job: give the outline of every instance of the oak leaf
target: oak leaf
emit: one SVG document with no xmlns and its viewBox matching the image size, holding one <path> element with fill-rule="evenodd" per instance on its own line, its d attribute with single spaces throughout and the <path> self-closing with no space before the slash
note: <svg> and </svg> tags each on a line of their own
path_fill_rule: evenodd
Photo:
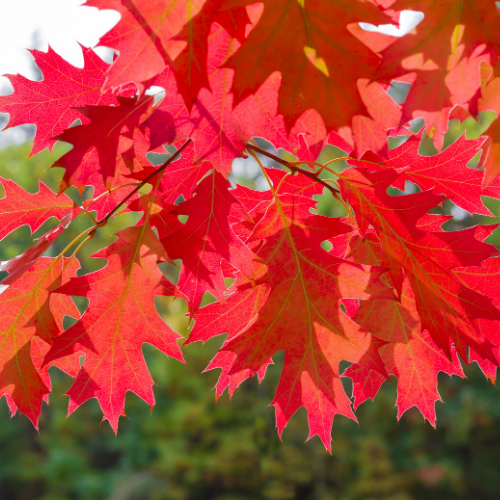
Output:
<svg viewBox="0 0 500 500">
<path fill-rule="evenodd" d="M 85 353 L 85 360 L 73 384 L 67 393 L 70 397 L 69 414 L 88 399 L 96 397 L 105 416 L 116 433 L 120 416 L 124 414 L 126 392 L 131 391 L 154 407 L 153 382 L 141 350 L 142 346 L 146 341 L 164 353 L 178 360 L 184 361 L 176 341 L 180 336 L 168 327 L 159 316 L 155 308 L 154 299 L 155 295 L 173 295 L 173 287 L 163 276 L 157 266 L 157 261 L 168 259 L 158 239 L 147 225 L 124 229 L 118 233 L 118 240 L 109 247 L 97 253 L 94 257 L 106 258 L 108 262 L 104 269 L 90 274 L 74 278 L 54 292 L 59 294 L 88 297 L 90 301 L 88 309 L 77 323 L 56 338 L 45 360 L 49 363 L 77 352 Z"/>
<path fill-rule="evenodd" d="M 214 171 L 200 182 L 195 196 L 182 203 L 170 213 L 177 215 L 187 215 L 188 219 L 185 225 L 162 241 L 171 259 L 182 258 L 182 268 L 177 286 L 187 298 L 192 313 L 196 312 L 206 290 L 220 301 L 224 301 L 225 284 L 221 266 L 224 259 L 250 279 L 253 275 L 252 252 L 238 237 L 229 223 L 228 218 L 234 216 L 244 219 L 249 219 L 246 210 L 228 190 L 228 183 L 219 172 Z"/>
<path fill-rule="evenodd" d="M 8 286 L 0 296 L 1 319 L 0 324 L 2 343 L 0 350 L 0 395 L 7 395 L 11 413 L 17 409 L 28 417 L 37 428 L 43 400 L 50 391 L 50 382 L 44 360 L 40 358 L 39 352 L 47 349 L 59 333 L 62 319 L 58 310 L 55 316 L 49 301 L 50 294 L 63 283 L 63 273 L 70 273 L 75 270 L 74 261 L 62 258 L 53 258 L 43 257 L 38 259 L 23 273 L 16 274 L 14 280 L 12 274 L 8 279 Z M 64 366 L 72 375 L 79 358 L 63 356 L 59 363 L 49 363 Z M 65 302 L 65 311 L 73 311 L 75 306 Z"/>
<path fill-rule="evenodd" d="M 164 353 L 178 360 L 183 361 L 177 342 L 180 336 L 168 327 L 159 316 L 155 308 L 154 299 L 155 295 L 172 295 L 173 287 L 163 276 L 157 266 L 157 260 L 168 258 L 158 239 L 147 225 L 122 230 L 118 234 L 118 241 L 93 256 L 109 260 L 104 269 L 91 274 L 74 278 L 58 289 L 56 293 L 90 298 L 90 305 L 81 320 L 56 338 L 46 358 L 47 363 L 76 352 L 83 352 L 86 357 L 73 385 L 69 388 L 69 414 L 90 398 L 97 398 L 104 414 L 115 432 L 118 428 L 118 421 L 125 409 L 125 393 L 132 391 L 153 407 L 154 406 L 153 383 L 141 350 L 143 343 L 148 342 Z"/>
<path fill-rule="evenodd" d="M 59 197 L 41 182 L 39 184 L 39 189 L 38 193 L 32 194 L 27 192 L 12 181 L 1 178 L 0 179 L 5 190 L 5 196 L 0 201 L 0 239 L 2 239 L 13 230 L 23 225 L 27 224 L 33 234 L 47 220 L 51 217 L 55 217 L 60 220 L 67 215 L 74 215 L 78 210 L 75 206 L 72 200 L 62 193 Z"/>
<path fill-rule="evenodd" d="M 500 16 L 493 0 L 465 0 L 459 3 L 449 0 L 438 2 L 431 0 L 399 0 L 390 7 L 396 10 L 410 10 L 423 12 L 425 17 L 421 23 L 408 35 L 398 38 L 381 53 L 382 59 L 376 75 L 382 80 L 392 80 L 412 72 L 417 75 L 403 107 L 403 122 L 409 121 L 414 118 L 424 118 L 427 132 L 433 138 L 437 148 L 441 149 L 443 145 L 444 135 L 448 128 L 448 115 L 453 105 L 466 104 L 474 97 L 481 84 L 479 67 L 482 61 L 491 62 L 491 51 L 497 51 L 500 46 Z"/>
<path fill-rule="evenodd" d="M 175 67 L 177 80 L 181 83 L 182 93 L 186 103 L 190 109 L 201 87 L 206 86 L 208 82 L 206 66 L 208 38 L 212 24 L 217 23 L 242 42 L 244 38 L 246 25 L 250 22 L 244 6 L 233 6 L 231 0 L 196 0 L 192 2 L 161 1 L 129 0 L 95 0 L 89 4 L 101 9 L 110 8 L 117 10 L 121 15 L 121 21 L 100 40 L 102 44 L 119 51 L 119 56 L 108 72 L 107 86 L 116 87 L 131 81 L 140 84 L 151 79 L 160 73 L 168 65 Z"/>
<path fill-rule="evenodd" d="M 120 174 L 122 169 L 126 169 L 123 154 L 133 145 L 133 135 L 143 115 L 148 112 L 153 101 L 152 97 L 138 98 L 117 97 L 120 105 L 115 107 L 99 106 L 87 106 L 79 111 L 89 118 L 90 123 L 65 130 L 57 139 L 73 144 L 72 149 L 53 164 L 53 167 L 62 167 L 66 169 L 59 190 L 63 191 L 72 184 L 82 192 L 91 179 L 100 189 L 100 184 L 104 185 L 108 190 L 112 188 L 115 177 Z M 96 182 L 100 175 L 101 183 Z"/>
<path fill-rule="evenodd" d="M 348 31 L 348 25 L 363 22 L 382 24 L 388 19 L 373 4 L 365 1 L 341 2 L 336 0 L 299 2 L 295 0 L 264 1 L 264 13 L 242 46 L 228 62 L 227 66 L 236 69 L 233 91 L 238 102 L 254 93 L 274 71 L 281 71 L 282 79 L 279 101 L 279 113 L 285 117 L 286 126 L 289 131 L 301 114 L 311 108 L 319 110 L 328 129 L 337 129 L 344 126 L 350 126 L 351 118 L 358 114 L 365 114 L 365 107 L 356 88 L 356 81 L 361 78 L 371 79 L 379 62 L 378 56 Z"/>
<path fill-rule="evenodd" d="M 496 253 L 494 247 L 475 238 L 482 235 L 482 228 L 471 228 L 454 232 L 431 232 L 416 228 L 417 221 L 431 209 L 446 199 L 429 191 L 405 196 L 389 196 L 386 191 L 399 175 L 395 170 L 371 173 L 366 169 L 346 169 L 341 178 L 342 193 L 354 209 L 362 233 L 371 225 L 375 229 L 382 246 L 382 267 L 396 271 L 403 269 L 409 280 L 414 293 L 418 311 L 423 327 L 428 330 L 434 342 L 450 356 L 452 342 L 463 359 L 467 359 L 467 347 L 471 347 L 482 356 L 495 363 L 498 357 L 491 342 L 483 336 L 474 323 L 474 319 L 481 318 L 492 320 L 500 319 L 499 313 L 487 298 L 462 285 L 451 272 L 455 268 L 471 265 L 475 266 Z"/>
<path fill-rule="evenodd" d="M 105 75 L 109 65 L 102 61 L 98 55 L 91 49 L 82 47 L 84 62 L 84 69 L 75 67 L 68 63 L 49 46 L 47 53 L 34 49 L 30 51 L 43 75 L 43 80 L 39 82 L 30 80 L 21 75 L 7 75 L 15 90 L 13 94 L 5 96 L 0 96 L 0 112 L 9 113 L 10 117 L 9 123 L 6 128 L 28 123 L 36 124 L 37 129 L 33 145 L 30 155 L 34 155 L 46 148 L 52 149 L 57 137 L 77 119 L 81 120 L 84 124 L 89 122 L 89 118 L 76 109 L 89 105 L 109 106 L 116 103 L 116 97 L 111 93 L 102 93 L 101 89 L 105 81 Z"/>
<path fill-rule="evenodd" d="M 313 202 L 307 198 L 285 194 L 277 196 L 255 229 L 251 239 L 264 239 L 264 243 L 258 252 L 261 269 L 257 274 L 256 285 L 268 284 L 271 288 L 269 297 L 253 321 L 246 326 L 242 323 L 240 333 L 227 341 L 222 350 L 235 354 L 236 358 L 227 375 L 232 375 L 248 369 L 255 374 L 278 349 L 285 351 L 285 366 L 272 404 L 276 409 L 277 426 L 280 436 L 289 418 L 303 405 L 308 411 L 310 437 L 318 435 L 326 447 L 330 450 L 331 428 L 335 414 L 341 414 L 354 419 L 349 398 L 345 395 L 339 376 L 339 364 L 342 359 L 355 361 L 385 376 L 383 365 L 376 350 L 384 343 L 370 335 L 341 312 L 337 301 L 344 297 L 366 299 L 372 296 L 392 298 L 392 293 L 379 282 L 382 269 L 358 265 L 332 256 L 320 248 L 320 242 L 335 234 L 348 231 L 349 227 L 334 219 L 312 215 L 309 210 Z"/>
<path fill-rule="evenodd" d="M 405 411 L 415 405 L 434 427 L 436 422 L 435 402 L 441 399 L 437 390 L 437 376 L 440 371 L 453 375 L 464 376 L 454 348 L 451 352 L 451 362 L 444 352 L 434 343 L 428 332 L 423 329 L 417 310 L 413 292 L 406 277 L 403 283 L 400 301 L 376 300 L 364 301 L 354 316 L 353 321 L 388 343 L 378 349 L 388 374 L 396 376 L 398 380 L 398 391 L 397 402 L 399 419 Z M 352 365 L 343 374 L 352 378 L 354 383 L 355 409 L 368 398 L 373 398 L 385 379 L 380 374 L 372 372 L 358 365 Z"/>
</svg>

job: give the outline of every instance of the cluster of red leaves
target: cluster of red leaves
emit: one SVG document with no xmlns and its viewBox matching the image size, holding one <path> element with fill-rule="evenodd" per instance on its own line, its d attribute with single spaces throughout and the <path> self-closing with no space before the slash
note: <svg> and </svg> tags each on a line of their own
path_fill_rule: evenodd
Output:
<svg viewBox="0 0 500 500">
<path fill-rule="evenodd" d="M 207 369 L 222 369 L 216 396 L 228 388 L 230 395 L 246 379 L 257 374 L 261 380 L 276 351 L 284 351 L 285 363 L 274 401 L 279 434 L 300 406 L 307 408 L 310 430 L 330 448 L 332 420 L 337 413 L 355 419 L 351 399 L 344 391 L 341 376 L 353 379 L 354 408 L 376 394 L 385 379 L 398 379 L 398 416 L 414 405 L 434 425 L 438 372 L 463 376 L 458 356 L 466 364 L 475 360 L 493 382 L 500 362 L 499 258 L 496 248 L 484 241 L 496 226 L 476 227 L 447 233 L 441 226 L 449 217 L 428 213 L 448 199 L 471 213 L 490 215 L 481 196 L 500 198 L 500 118 L 491 124 L 487 137 L 471 141 L 463 137 L 442 151 L 450 116 L 474 116 L 483 111 L 500 112 L 500 16 L 494 0 L 352 0 L 264 0 L 263 4 L 244 0 L 149 1 L 145 0 L 90 0 L 87 5 L 119 11 L 122 19 L 100 42 L 118 51 L 112 66 L 102 62 L 91 49 L 84 49 L 85 68 L 74 68 L 53 52 L 32 52 L 44 76 L 41 83 L 10 75 L 14 93 L 0 98 L 0 111 L 10 114 L 9 127 L 31 122 L 37 126 L 32 155 L 62 140 L 74 147 L 53 165 L 65 168 L 58 196 L 41 184 L 38 194 L 27 194 L 10 181 L 2 181 L 7 195 L 0 201 L 1 238 L 24 223 L 34 232 L 51 216 L 61 222 L 25 253 L 0 266 L 7 274 L 1 295 L 0 394 L 5 396 L 13 414 L 17 409 L 37 424 L 43 401 L 50 391 L 49 367 L 55 365 L 76 379 L 68 392 L 70 412 L 94 396 L 114 430 L 125 410 L 125 395 L 130 390 L 154 406 L 153 382 L 141 352 L 147 342 L 182 362 L 177 334 L 162 321 L 155 308 L 155 295 L 186 299 L 194 326 L 185 344 L 228 333 L 226 341 Z M 80 238 L 91 238 L 119 208 L 144 214 L 135 226 L 119 232 L 115 243 L 94 255 L 107 260 L 107 266 L 93 274 L 78 275 L 76 258 L 41 256 L 78 213 L 96 213 L 96 225 Z M 228 179 L 233 159 L 257 150 L 246 145 L 258 136 L 295 155 L 287 171 L 262 168 L 271 190 L 259 193 L 238 185 L 234 190 Z M 397 21 L 401 10 L 423 11 L 425 18 L 408 36 L 397 38 L 361 30 L 359 23 L 385 24 Z M 321 180 L 315 160 L 327 143 L 346 151 L 349 167 L 331 181 Z M 329 192 L 343 202 L 349 215 L 343 220 L 313 214 L 314 196 Z M 419 155 L 420 137 L 403 126 L 420 117 L 440 153 L 429 157 Z M 76 208 L 64 192 L 69 186 L 94 188 L 93 199 Z M 149 164 L 147 153 L 166 153 L 165 144 L 183 150 L 159 169 Z M 157 263 L 181 259 L 180 277 L 175 287 L 160 271 Z M 412 84 L 405 104 L 399 105 L 387 94 L 391 81 Z M 417 194 L 389 196 L 388 187 L 403 188 L 407 180 L 421 188 Z M 81 317 L 70 296 L 87 296 L 90 305 Z M 409 135 L 400 147 L 388 149 L 388 136 Z M 81 319 L 64 332 L 61 319 L 66 315 Z M 161 100 L 144 92 L 152 87 L 165 89 Z M 472 170 L 467 163 L 482 150 L 480 167 Z M 205 291 L 218 301 L 200 309 Z M 343 374 L 338 371 L 342 359 L 353 363 Z M 148 196 L 137 193 L 146 182 L 152 186 Z M 320 246 L 327 240 L 333 246 L 329 252 Z"/>
</svg>

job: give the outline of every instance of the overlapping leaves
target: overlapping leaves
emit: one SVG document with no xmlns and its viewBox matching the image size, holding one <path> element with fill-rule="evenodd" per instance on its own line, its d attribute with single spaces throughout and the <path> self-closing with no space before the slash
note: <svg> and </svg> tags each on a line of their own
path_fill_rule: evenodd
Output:
<svg viewBox="0 0 500 500">
<path fill-rule="evenodd" d="M 115 432 L 130 390 L 154 406 L 153 381 L 141 351 L 145 342 L 182 362 L 177 333 L 167 326 L 156 310 L 157 296 L 172 296 L 187 302 L 193 327 L 186 344 L 229 334 L 207 369 L 221 369 L 217 397 L 227 388 L 231 396 L 242 382 L 256 374 L 262 381 L 276 351 L 285 352 L 283 372 L 273 401 L 280 436 L 289 419 L 303 405 L 307 411 L 311 436 L 317 435 L 329 449 L 333 418 L 338 414 L 354 419 L 353 402 L 342 386 L 341 376 L 354 380 L 354 407 L 375 396 L 382 383 L 392 376 L 398 380 L 398 417 L 414 405 L 435 425 L 438 372 L 462 376 L 461 363 L 477 362 L 489 379 L 495 380 L 499 357 L 498 251 L 484 240 L 497 228 L 494 224 L 447 232 L 441 227 L 450 217 L 434 214 L 449 200 L 469 212 L 490 217 L 483 196 L 499 198 L 499 119 L 486 132 L 488 139 L 462 137 L 434 156 L 421 156 L 420 149 L 424 133 L 431 137 L 440 151 L 452 107 L 459 117 L 486 111 L 500 112 L 499 44 L 500 20 L 494 0 L 466 0 L 462 2 L 396 1 L 284 0 L 254 4 L 247 1 L 209 0 L 192 2 L 92 0 L 89 5 L 119 10 L 122 20 L 100 41 L 119 52 L 109 67 L 89 49 L 84 49 L 85 68 L 74 68 L 52 51 L 33 53 L 44 77 L 40 83 L 11 75 L 14 93 L 0 98 L 0 111 L 10 113 L 10 126 L 33 122 L 37 127 L 32 155 L 62 139 L 73 147 L 53 165 L 65 168 L 58 196 L 41 183 L 38 194 L 28 194 L 9 180 L 2 181 L 6 195 L 0 201 L 1 239 L 23 224 L 35 233 L 53 216 L 60 221 L 25 253 L 0 266 L 9 275 L 2 283 L 2 341 L 0 345 L 0 388 L 13 414 L 18 409 L 36 423 L 51 387 L 47 367 L 54 365 L 76 378 L 68 393 L 70 413 L 90 398 L 96 398 Z M 260 167 L 271 189 L 262 193 L 230 183 L 233 159 L 257 151 L 256 136 L 297 157 L 294 163 L 260 150 L 288 170 Z M 117 233 L 115 242 L 93 255 L 106 261 L 101 270 L 82 276 L 74 253 L 122 210 L 140 213 L 134 226 Z M 362 31 L 358 22 L 385 23 L 403 9 L 422 10 L 425 20 L 402 40 Z M 42 255 L 75 217 L 94 218 L 91 228 L 76 238 L 57 258 Z M 346 151 L 348 168 L 341 173 L 314 163 L 327 143 Z M 316 215 L 316 197 L 331 192 L 347 211 L 345 219 Z M 407 101 L 398 105 L 387 92 L 394 79 L 412 84 Z M 78 208 L 64 192 L 71 186 L 86 194 L 89 185 L 94 191 Z M 157 264 L 168 261 L 180 270 L 175 286 L 163 276 Z M 81 317 L 70 296 L 88 297 L 89 307 Z M 407 121 L 424 117 L 426 132 L 412 134 Z M 389 190 L 403 189 L 409 180 L 420 192 L 393 196 Z M 65 332 L 62 320 L 65 314 L 79 320 Z M 169 158 L 163 166 L 153 166 L 152 153 Z M 207 292 L 217 300 L 212 305 L 199 307 Z M 390 150 L 387 136 L 398 137 L 402 145 Z M 470 160 L 482 154 L 479 169 L 470 168 Z M 342 375 L 339 370 L 341 360 L 353 363 Z M 335 180 L 320 178 L 320 171 L 335 176 Z"/>
</svg>

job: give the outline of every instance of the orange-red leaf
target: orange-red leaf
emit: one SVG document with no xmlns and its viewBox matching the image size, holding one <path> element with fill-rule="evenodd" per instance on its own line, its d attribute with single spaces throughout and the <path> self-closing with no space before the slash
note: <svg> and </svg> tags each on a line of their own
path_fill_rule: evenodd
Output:
<svg viewBox="0 0 500 500">
<path fill-rule="evenodd" d="M 365 114 L 365 108 L 356 87 L 356 81 L 360 78 L 371 78 L 379 61 L 378 56 L 350 33 L 348 25 L 363 22 L 382 24 L 387 18 L 371 3 L 359 0 L 349 2 L 313 0 L 302 2 L 295 0 L 270 0 L 264 2 L 264 13 L 242 46 L 228 62 L 228 66 L 235 69 L 234 93 L 238 102 L 254 93 L 274 71 L 280 71 L 283 79 L 280 90 L 279 111 L 284 117 L 289 131 L 302 113 L 310 108 L 318 109 L 329 129 L 350 126 L 351 118 L 357 114 Z"/>
<path fill-rule="evenodd" d="M 409 281 L 405 277 L 400 301 L 372 300 L 363 302 L 352 320 L 389 344 L 380 347 L 379 352 L 384 363 L 388 374 L 396 376 L 398 380 L 398 394 L 397 398 L 398 418 L 410 407 L 416 406 L 430 423 L 435 426 L 436 417 L 435 410 L 435 402 L 441 399 L 437 390 L 437 375 L 442 371 L 450 375 L 463 375 L 455 350 L 451 351 L 452 363 L 443 350 L 436 346 L 428 332 L 422 329 L 422 324 L 418 314 L 414 297 Z M 343 375 L 353 378 L 354 384 L 355 408 L 367 399 L 374 397 L 384 379 L 381 375 L 358 365 L 351 365 Z"/>
<path fill-rule="evenodd" d="M 448 128 L 448 116 L 452 107 L 457 104 L 467 104 L 475 95 L 481 84 L 479 66 L 482 61 L 490 62 L 490 51 L 500 49 L 500 17 L 494 0 L 466 0 L 459 2 L 452 0 L 441 1 L 429 0 L 398 0 L 391 8 L 398 10 L 423 11 L 425 18 L 410 34 L 398 39 L 387 48 L 380 53 L 383 57 L 377 76 L 386 81 L 414 72 L 417 76 L 403 107 L 403 122 L 422 117 L 425 119 L 427 133 L 433 138 L 438 149 L 442 148 L 445 133 Z"/>
<path fill-rule="evenodd" d="M 37 428 L 43 399 L 51 391 L 48 375 L 38 354 L 39 349 L 46 350 L 45 344 L 51 344 L 53 340 L 60 332 L 59 326 L 49 304 L 49 294 L 62 284 L 63 271 L 70 272 L 75 269 L 75 263 L 62 258 L 56 259 L 44 257 L 37 260 L 26 271 L 15 280 L 10 279 L 8 287 L 0 296 L 0 335 L 2 340 L 0 350 L 0 395 L 7 395 L 10 403 L 11 411 L 16 408 L 27 416 Z M 67 360 L 61 360 L 65 366 L 71 366 L 71 362 Z M 33 343 L 35 335 L 37 340 Z"/>
<path fill-rule="evenodd" d="M 124 412 L 126 393 L 130 390 L 154 407 L 153 382 L 141 350 L 144 343 L 149 343 L 168 355 L 182 361 L 182 356 L 176 341 L 180 336 L 169 328 L 158 315 L 154 303 L 155 295 L 172 295 L 173 287 L 163 276 L 157 266 L 158 259 L 167 259 L 166 255 L 159 241 L 150 228 L 144 225 L 127 229 L 118 233 L 119 239 L 111 246 L 99 252 L 94 256 L 109 259 L 104 269 L 85 276 L 74 278 L 57 290 L 60 294 L 89 297 L 89 307 L 80 321 L 56 338 L 46 358 L 47 363 L 81 350 L 85 355 L 85 360 L 74 383 L 68 391 L 70 397 L 69 414 L 90 398 L 96 397 L 107 420 L 116 432 L 119 418 Z"/>
<path fill-rule="evenodd" d="M 500 314 L 487 298 L 463 286 L 451 272 L 454 268 L 470 265 L 478 265 L 489 256 L 497 254 L 495 248 L 475 238 L 476 231 L 481 236 L 481 231 L 475 228 L 454 232 L 431 232 L 416 228 L 418 219 L 425 215 L 427 211 L 443 201 L 443 197 L 435 195 L 428 191 L 406 196 L 388 196 L 387 187 L 394 182 L 399 174 L 393 170 L 370 174 L 366 169 L 348 169 L 341 176 L 342 191 L 355 210 L 360 227 L 365 232 L 370 224 L 376 231 L 382 246 L 382 267 L 394 270 L 404 269 L 412 287 L 423 327 L 428 329 L 434 342 L 449 355 L 452 341 L 463 359 L 467 359 L 467 347 L 471 347 L 482 356 L 493 362 L 498 358 L 493 345 L 478 329 L 473 320 L 479 318 L 493 320 L 500 319 Z"/>
<path fill-rule="evenodd" d="M 54 193 L 41 182 L 39 184 L 39 191 L 35 194 L 28 193 L 23 189 L 12 181 L 1 178 L 0 179 L 5 190 L 5 197 L 0 200 L 0 239 L 2 239 L 13 230 L 25 224 L 29 225 L 32 234 L 47 220 L 51 217 L 62 219 L 65 215 L 73 213 L 77 210 L 72 200 L 63 194 L 58 196 Z"/>
<path fill-rule="evenodd" d="M 116 97 L 110 93 L 101 93 L 101 89 L 105 81 L 105 74 L 108 67 L 92 49 L 82 47 L 85 68 L 81 69 L 71 65 L 49 47 L 47 54 L 37 50 L 31 50 L 35 60 L 44 77 L 41 82 L 31 81 L 21 75 L 7 75 L 16 91 L 12 94 L 7 96 L 0 96 L 0 112 L 9 113 L 10 117 L 8 127 L 29 123 L 35 124 L 37 128 L 33 146 L 30 154 L 34 155 L 46 148 L 52 149 L 57 137 L 77 119 L 81 119 L 83 123 L 88 123 L 89 119 L 77 109 L 87 105 L 105 105 L 116 104 Z"/>
<path fill-rule="evenodd" d="M 185 225 L 162 241 L 170 258 L 181 258 L 183 263 L 177 287 L 188 299 L 191 312 L 195 312 L 198 308 L 204 293 L 208 291 L 220 301 L 224 301 L 225 284 L 221 266 L 224 259 L 239 271 L 249 278 L 253 277 L 252 252 L 238 237 L 229 223 L 229 216 L 236 216 L 242 219 L 249 219 L 246 210 L 228 190 L 229 184 L 218 172 L 214 171 L 202 181 L 196 191 L 196 196 L 182 203 L 170 213 L 177 215 L 188 215 L 188 220 Z"/>
<path fill-rule="evenodd" d="M 336 413 L 354 418 L 349 399 L 345 394 L 339 376 L 339 362 L 344 359 L 356 362 L 385 375 L 377 350 L 383 343 L 370 335 L 341 312 L 338 302 L 341 298 L 367 298 L 374 296 L 390 298 L 393 294 L 379 282 L 380 269 L 356 264 L 333 257 L 319 247 L 320 242 L 336 234 L 348 231 L 349 227 L 334 219 L 312 215 L 309 211 L 311 204 L 310 199 L 285 194 L 277 197 L 255 229 L 252 239 L 264 239 L 264 245 L 257 251 L 261 261 L 257 282 L 271 286 L 269 297 L 254 319 L 245 325 L 246 317 L 241 324 L 238 314 L 233 319 L 241 328 L 240 333 L 229 339 L 222 352 L 229 351 L 237 356 L 228 374 L 233 375 L 247 369 L 256 374 L 277 350 L 285 350 L 285 364 L 273 403 L 276 408 L 277 425 L 280 435 L 289 419 L 302 405 L 308 410 L 310 437 L 318 435 L 326 447 L 330 448 L 332 422 Z"/>
</svg>

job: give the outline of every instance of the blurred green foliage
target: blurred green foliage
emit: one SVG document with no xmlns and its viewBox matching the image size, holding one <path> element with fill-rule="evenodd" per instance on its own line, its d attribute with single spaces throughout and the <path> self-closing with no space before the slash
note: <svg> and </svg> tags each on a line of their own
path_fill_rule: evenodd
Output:
<svg viewBox="0 0 500 500">
<path fill-rule="evenodd" d="M 396 417 L 396 383 L 385 383 L 375 402 L 364 403 L 357 412 L 359 424 L 340 416 L 334 421 L 332 455 L 328 454 L 317 438 L 305 443 L 308 432 L 305 410 L 298 411 L 284 432 L 283 442 L 276 436 L 273 408 L 269 406 L 281 372 L 282 356 L 278 353 L 261 386 L 254 380 L 245 382 L 230 401 L 226 394 L 216 404 L 212 390 L 219 372 L 201 373 L 222 342 L 223 338 L 210 341 L 205 346 L 191 345 L 184 349 L 187 366 L 169 359 L 147 344 L 144 352 L 157 385 L 155 391 L 157 404 L 152 414 L 146 404 L 130 392 L 127 398 L 127 418 L 122 418 L 117 438 L 106 422 L 100 424 L 102 414 L 95 400 L 88 402 L 66 419 L 67 397 L 63 395 L 71 383 L 71 378 L 52 368 L 53 390 L 49 406 L 44 405 L 38 433 L 24 416 L 17 416 L 9 421 L 6 402 L 0 402 L 0 500 L 287 500 L 325 500 L 496 499 L 500 490 L 500 395 L 495 387 L 487 382 L 476 365 L 465 369 L 467 380 L 440 375 L 440 391 L 445 404 L 437 403 L 438 422 L 436 430 L 426 423 L 416 409 L 408 410 L 398 424 Z M 25 145 L 0 151 L 0 176 L 12 179 L 31 192 L 36 192 L 38 178 L 55 190 L 62 174 L 58 169 L 45 170 L 55 159 L 46 151 L 30 159 L 23 158 L 31 147 Z M 112 241 L 116 231 L 134 223 L 138 218 L 133 213 L 118 216 L 80 251 L 82 260 Z M 188 331 L 185 302 L 162 297 L 156 305 L 167 323 L 183 335 Z M 5 260 L 23 251 L 34 242 L 26 226 L 12 233 L 0 243 L 0 259 Z M 65 240 L 58 242 L 51 254 L 62 250 L 70 237 L 78 234 L 92 223 L 88 215 L 80 215 L 71 225 Z M 343 208 L 326 194 L 319 198 L 318 211 L 331 216 L 341 216 Z M 83 272 L 100 268 L 105 262 L 90 259 Z M 323 159 L 341 155 L 340 151 L 326 150 Z M 491 211 L 500 216 L 500 206 L 494 201 Z M 54 156 L 63 154 L 65 146 L 58 144 Z M 457 224 L 468 225 L 474 222 L 468 219 Z M 349 393 L 349 380 L 344 380 Z M 486 221 L 496 223 L 496 217 Z"/>
</svg>

